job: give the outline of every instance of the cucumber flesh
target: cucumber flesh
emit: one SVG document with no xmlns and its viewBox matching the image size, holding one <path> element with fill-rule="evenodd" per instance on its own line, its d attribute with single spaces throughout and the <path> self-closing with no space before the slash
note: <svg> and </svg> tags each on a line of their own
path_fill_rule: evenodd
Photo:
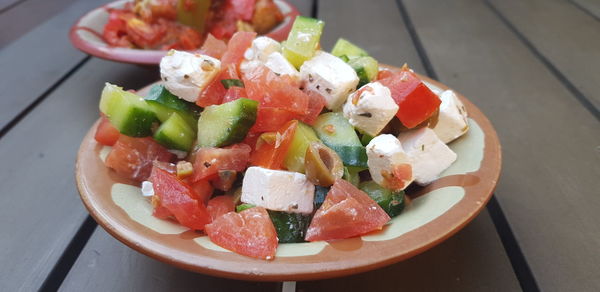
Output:
<svg viewBox="0 0 600 292">
<path fill-rule="evenodd" d="M 377 77 L 378 71 L 378 62 L 374 58 L 367 56 L 363 56 L 365 57 L 360 57 L 348 60 L 348 63 L 356 72 L 359 78 L 359 83 L 358 88 L 359 88 L 368 83 L 372 81 Z"/>
<path fill-rule="evenodd" d="M 196 136 L 195 130 L 177 113 L 173 113 L 157 130 L 154 135 L 155 140 L 167 148 L 189 152 L 190 151 L 194 143 Z"/>
<path fill-rule="evenodd" d="M 293 65 L 298 69 L 299 69 L 302 64 L 313 56 L 318 46 L 324 25 L 323 21 L 317 19 L 301 16 L 297 16 L 294 22 L 291 30 L 286 41 L 282 42 L 282 52 L 284 57 Z"/>
<path fill-rule="evenodd" d="M 405 202 L 404 198 L 405 194 L 404 191 L 393 192 L 379 185 L 373 181 L 368 181 L 359 184 L 359 189 L 368 194 L 374 201 L 378 203 L 387 214 L 391 217 L 397 216 L 401 213 L 405 206 Z"/>
<path fill-rule="evenodd" d="M 369 56 L 369 54 L 363 49 L 359 47 L 345 39 L 339 38 L 333 48 L 331 54 L 338 57 L 346 56 L 346 58 L 352 59 L 358 57 Z"/>
<path fill-rule="evenodd" d="M 366 149 L 361 143 L 353 127 L 343 115 L 342 113 L 336 112 L 330 112 L 321 115 L 317 118 L 313 126 L 320 140 L 338 154 L 343 162 L 345 166 L 350 166 L 367 167 L 367 160 Z"/>
<path fill-rule="evenodd" d="M 358 187 L 360 183 L 360 179 L 359 172 L 367 168 L 347 166 L 349 167 L 344 167 L 344 173 L 342 178 L 357 187 Z"/>
<path fill-rule="evenodd" d="M 219 105 L 208 106 L 202 112 L 198 121 L 198 145 L 201 147 L 220 147 L 230 145 L 242 141 L 256 120 L 258 102 L 247 98 L 240 98 L 240 99 Z"/>
<path fill-rule="evenodd" d="M 182 118 L 196 131 L 197 123 L 197 114 L 195 111 L 195 106 L 187 102 L 180 99 L 167 90 L 163 85 L 154 85 L 151 89 L 148 95 L 144 98 L 159 120 L 164 123 L 169 119 L 172 113 L 177 113 Z"/>
<path fill-rule="evenodd" d="M 314 130 L 309 126 L 299 121 L 295 132 L 289 149 L 284 160 L 283 164 L 288 170 L 303 173 L 305 172 L 305 159 L 306 151 L 309 146 L 311 142 L 320 141 L 316 134 Z"/>
<path fill-rule="evenodd" d="M 276 230 L 277 234 L 278 241 L 281 243 L 291 243 L 304 242 L 304 238 L 305 234 L 310 222 L 310 216 L 300 214 L 277 211 L 268 210 L 269 215 L 272 222 Z"/>
<path fill-rule="evenodd" d="M 122 88 L 112 84 L 106 83 L 101 95 L 100 104 L 100 109 L 108 118 L 113 126 L 119 130 L 119 132 L 125 135 L 135 137 L 143 137 L 152 135 L 152 128 L 154 123 L 157 122 L 157 117 L 143 98 L 133 93 L 123 90 Z"/>
<path fill-rule="evenodd" d="M 238 212 L 238 213 L 243 211 L 247 209 L 249 209 L 255 207 L 255 205 L 251 204 L 244 203 L 244 204 L 237 205 L 236 208 L 236 212 Z"/>
</svg>

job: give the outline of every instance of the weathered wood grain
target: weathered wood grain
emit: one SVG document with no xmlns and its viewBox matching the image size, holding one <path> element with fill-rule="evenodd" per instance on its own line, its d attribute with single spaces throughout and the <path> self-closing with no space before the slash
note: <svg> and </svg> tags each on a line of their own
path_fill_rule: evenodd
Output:
<svg viewBox="0 0 600 292">
<path fill-rule="evenodd" d="M 106 81 L 122 85 L 127 88 L 138 88 L 158 78 L 156 69 L 120 64 L 94 59 L 81 67 L 76 73 L 53 92 L 35 109 L 0 140 L 0 160 L 3 166 L 0 170 L 0 177 L 2 181 L 0 185 L 0 204 L 4 210 L 0 214 L 0 275 L 1 291 L 30 291 L 38 289 L 63 252 L 88 214 L 79 199 L 74 180 L 74 164 L 79 145 L 84 135 L 98 116 L 98 106 L 99 94 Z"/>
<path fill-rule="evenodd" d="M 600 289 L 600 254 L 598 248 L 600 241 L 600 220 L 598 191 L 600 187 L 600 124 L 522 43 L 483 2 L 468 0 L 446 1 L 420 0 L 405 0 L 406 4 L 419 36 L 441 81 L 460 91 L 482 109 L 495 125 L 503 147 L 503 172 L 495 194 L 541 289 L 553 291 L 590 291 Z"/>
<path fill-rule="evenodd" d="M 490 0 L 491 5 L 497 9 L 535 48 L 546 59 L 561 72 L 563 76 L 588 98 L 596 108 L 597 112 L 600 108 L 600 61 L 600 22 L 568 2 L 561 0 L 522 0 L 506 1 Z"/>
<path fill-rule="evenodd" d="M 588 13 L 597 19 L 600 19 L 600 2 L 596 0 L 568 0 L 571 2 L 587 13 Z"/>
</svg>

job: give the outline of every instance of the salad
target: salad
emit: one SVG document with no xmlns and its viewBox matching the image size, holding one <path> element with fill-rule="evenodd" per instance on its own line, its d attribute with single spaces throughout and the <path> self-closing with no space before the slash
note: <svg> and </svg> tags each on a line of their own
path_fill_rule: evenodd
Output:
<svg viewBox="0 0 600 292">
<path fill-rule="evenodd" d="M 109 18 L 103 30 L 102 37 L 108 44 L 118 47 L 164 50 L 174 49 L 185 50 L 194 50 L 201 46 L 206 35 L 210 34 L 214 38 L 227 40 L 237 31 L 254 31 L 260 34 L 265 34 L 269 32 L 283 20 L 283 15 L 273 0 L 136 0 L 132 2 L 127 2 L 122 9 L 109 9 Z"/>
<path fill-rule="evenodd" d="M 160 62 L 161 82 L 154 85 L 145 97 L 107 83 L 102 92 L 100 102 L 101 118 L 94 137 L 100 144 L 113 146 L 104 163 L 120 176 L 141 187 L 141 194 L 151 201 L 155 217 L 176 222 L 206 235 L 217 245 L 243 255 L 263 259 L 273 259 L 279 243 L 344 239 L 378 231 L 395 216 L 400 216 L 408 200 L 404 190 L 413 183 L 427 186 L 458 158 L 446 144 L 468 131 L 467 112 L 452 90 L 434 92 L 406 65 L 395 71 L 380 68 L 378 62 L 364 50 L 344 39 L 339 39 L 331 52 L 321 51 L 319 43 L 324 23 L 316 19 L 298 16 L 287 39 L 281 43 L 252 32 L 236 32 L 227 44 L 204 45 L 200 54 L 171 50 Z"/>
</svg>

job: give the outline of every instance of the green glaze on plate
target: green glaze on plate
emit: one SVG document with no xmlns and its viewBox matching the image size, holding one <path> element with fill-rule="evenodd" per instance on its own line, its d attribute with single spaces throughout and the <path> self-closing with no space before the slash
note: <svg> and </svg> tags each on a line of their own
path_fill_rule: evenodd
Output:
<svg viewBox="0 0 600 292">
<path fill-rule="evenodd" d="M 478 123 L 469 117 L 469 131 L 448 145 L 457 155 L 458 159 L 447 169 L 439 176 L 442 177 L 459 174 L 464 174 L 476 171 L 480 169 L 482 160 L 483 160 L 485 148 L 485 135 Z"/>
</svg>

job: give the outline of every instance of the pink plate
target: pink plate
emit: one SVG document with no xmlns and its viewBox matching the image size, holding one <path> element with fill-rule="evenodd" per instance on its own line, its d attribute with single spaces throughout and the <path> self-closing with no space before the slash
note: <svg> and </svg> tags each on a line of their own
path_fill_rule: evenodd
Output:
<svg viewBox="0 0 600 292">
<path fill-rule="evenodd" d="M 121 8 L 130 0 L 119 0 L 94 9 L 83 16 L 71 27 L 69 37 L 73 45 L 80 50 L 88 54 L 101 58 L 114 61 L 127 63 L 151 65 L 159 63 L 161 58 L 166 54 L 166 51 L 158 50 L 148 50 L 114 47 L 107 44 L 101 36 L 104 26 L 108 20 L 108 8 Z M 284 0 L 274 0 L 275 3 L 283 13 L 284 17 L 283 22 L 266 35 L 278 41 L 284 40 L 288 34 L 295 18 L 299 13 L 295 7 Z"/>
</svg>

